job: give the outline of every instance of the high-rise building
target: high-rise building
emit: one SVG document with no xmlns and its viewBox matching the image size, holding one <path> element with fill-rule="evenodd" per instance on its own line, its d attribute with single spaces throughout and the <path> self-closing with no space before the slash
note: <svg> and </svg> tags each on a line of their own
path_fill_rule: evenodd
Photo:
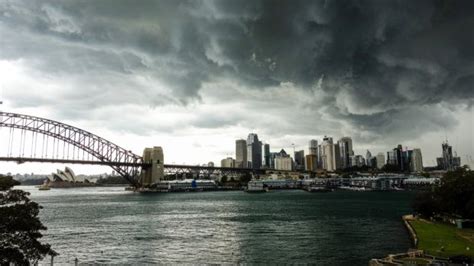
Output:
<svg viewBox="0 0 474 266">
<path fill-rule="evenodd" d="M 305 168 L 305 163 L 304 150 L 299 150 L 301 151 L 296 151 L 294 155 L 295 165 L 295 170 L 304 170 Z"/>
<path fill-rule="evenodd" d="M 272 169 L 276 169 L 275 163 L 275 159 L 278 157 L 289 157 L 289 156 L 284 149 L 281 149 L 280 152 L 271 152 L 270 155 L 270 168 Z"/>
<path fill-rule="evenodd" d="M 398 163 L 396 153 L 395 151 L 388 151 L 387 154 L 387 159 L 386 164 L 389 165 L 398 166 Z"/>
<path fill-rule="evenodd" d="M 236 158 L 235 163 L 237 168 L 247 168 L 248 164 L 247 155 L 247 142 L 243 139 L 238 139 L 240 140 L 236 140 Z"/>
<path fill-rule="evenodd" d="M 325 136 L 323 139 L 322 148 L 322 157 L 323 169 L 324 169 L 328 171 L 332 171 L 336 170 L 335 150 L 334 149 L 333 139 L 329 137 Z"/>
<path fill-rule="evenodd" d="M 317 169 L 317 155 L 315 154 L 309 154 L 305 156 L 305 170 L 308 171 L 315 172 Z"/>
<path fill-rule="evenodd" d="M 351 155 L 353 156 L 349 156 L 348 167 L 356 167 L 357 165 L 357 160 L 356 155 Z"/>
<path fill-rule="evenodd" d="M 266 168 L 270 168 L 271 164 L 270 161 L 271 157 L 270 150 L 270 145 L 268 144 L 264 144 L 264 167 Z"/>
<path fill-rule="evenodd" d="M 368 150 L 367 149 L 366 156 L 366 162 L 367 166 L 372 167 L 371 163 L 372 159 L 372 155 L 370 151 Z"/>
<path fill-rule="evenodd" d="M 277 152 L 270 152 L 270 169 L 275 169 L 275 160 L 276 156 L 280 153 Z"/>
<path fill-rule="evenodd" d="M 461 158 L 456 156 L 453 156 L 453 153 L 452 146 L 450 146 L 447 141 L 442 143 L 442 157 L 437 158 L 438 166 L 438 168 L 445 170 L 452 171 L 461 166 Z"/>
<path fill-rule="evenodd" d="M 357 167 L 362 167 L 362 166 L 366 165 L 366 161 L 364 157 L 361 155 L 356 155 L 355 158 L 355 162 Z"/>
<path fill-rule="evenodd" d="M 309 141 L 309 154 L 312 154 L 317 155 L 318 149 L 318 144 L 317 140 L 313 140 L 315 139 Z"/>
<path fill-rule="evenodd" d="M 323 159 L 322 157 L 323 153 L 323 149 L 321 144 L 319 144 L 317 150 L 317 167 L 318 169 L 322 169 L 323 167 Z"/>
<path fill-rule="evenodd" d="M 236 161 L 231 157 L 227 157 L 229 158 L 222 159 L 221 162 L 221 167 L 233 168 L 235 167 L 235 163 Z"/>
<path fill-rule="evenodd" d="M 386 162 L 385 161 L 385 157 L 383 153 L 378 153 L 376 157 L 376 164 L 378 165 L 376 165 L 378 169 L 380 169 L 384 166 Z"/>
<path fill-rule="evenodd" d="M 387 152 L 387 165 L 395 166 L 399 171 L 402 171 L 407 170 L 403 167 L 407 164 L 403 162 L 407 160 L 408 154 L 404 155 L 403 152 L 402 145 L 399 144 L 398 146 L 391 151 Z"/>
<path fill-rule="evenodd" d="M 275 167 L 275 170 L 284 170 L 291 171 L 292 169 L 293 161 L 291 157 L 282 149 L 280 152 L 275 155 L 274 163 Z"/>
<path fill-rule="evenodd" d="M 398 168 L 400 171 L 404 171 L 405 170 L 404 167 L 403 150 L 402 145 L 400 144 L 396 147 L 398 148 L 394 148 L 393 150 L 397 159 L 397 164 Z"/>
<path fill-rule="evenodd" d="M 340 155 L 340 148 L 339 143 L 335 143 L 334 146 L 334 155 L 335 165 L 336 169 L 343 169 L 341 156 Z"/>
<path fill-rule="evenodd" d="M 349 157 L 349 161 L 350 167 L 361 167 L 365 165 L 366 165 L 366 163 L 365 158 L 361 155 L 353 155 Z"/>
<path fill-rule="evenodd" d="M 247 159 L 249 163 L 249 167 L 253 169 L 260 169 L 262 165 L 262 143 L 258 140 L 258 135 L 254 133 L 250 133 L 248 136 L 247 141 Z"/>
<path fill-rule="evenodd" d="M 408 150 L 407 148 L 404 152 L 403 150 L 402 153 L 403 171 L 411 171 L 412 167 L 412 162 L 413 150 Z"/>
<path fill-rule="evenodd" d="M 415 150 L 414 148 L 412 154 L 411 159 L 410 170 L 413 172 L 422 172 L 423 170 L 423 163 L 421 149 L 416 148 Z"/>
<path fill-rule="evenodd" d="M 292 169 L 293 161 L 291 157 L 276 157 L 275 160 L 275 170 L 282 170 L 291 171 Z"/>
<path fill-rule="evenodd" d="M 461 167 L 461 157 L 454 156 L 453 159 L 453 164 L 452 162 L 453 168 L 453 169 L 457 169 L 457 168 Z"/>
<path fill-rule="evenodd" d="M 343 169 L 351 166 L 349 163 L 349 157 L 354 155 L 353 149 L 352 146 L 352 139 L 349 137 L 343 137 L 338 141 L 339 149 L 339 157 L 341 162 L 340 164 Z"/>
</svg>

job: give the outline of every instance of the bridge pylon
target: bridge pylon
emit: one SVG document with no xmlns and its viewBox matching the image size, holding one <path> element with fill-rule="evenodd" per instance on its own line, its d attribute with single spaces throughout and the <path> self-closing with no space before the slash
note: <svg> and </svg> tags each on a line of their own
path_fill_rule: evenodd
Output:
<svg viewBox="0 0 474 266">
<path fill-rule="evenodd" d="M 147 187 L 160 181 L 164 179 L 164 158 L 163 151 L 162 147 L 156 146 L 152 148 L 145 148 L 143 154 L 143 162 L 150 164 L 150 167 L 142 168 L 140 179 L 141 181 L 141 186 Z"/>
</svg>

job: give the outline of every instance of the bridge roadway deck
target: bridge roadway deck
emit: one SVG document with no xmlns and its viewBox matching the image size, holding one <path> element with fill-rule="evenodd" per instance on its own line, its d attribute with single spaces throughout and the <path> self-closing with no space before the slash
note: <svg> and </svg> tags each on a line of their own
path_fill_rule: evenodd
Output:
<svg viewBox="0 0 474 266">
<path fill-rule="evenodd" d="M 96 160 L 86 160 L 64 159 L 39 158 L 23 157 L 0 157 L 0 161 L 9 162 L 16 162 L 20 164 L 28 162 L 47 163 L 77 164 L 94 165 L 118 166 L 140 167 L 145 168 L 150 167 L 151 164 L 147 163 L 138 163 L 116 162 L 107 162 Z M 265 169 L 234 168 L 224 167 L 199 166 L 187 165 L 164 164 L 164 168 L 167 169 L 197 170 L 202 170 L 211 172 L 216 171 L 249 173 L 251 172 L 260 173 L 264 173 Z M 292 171 L 278 170 L 273 170 L 271 171 L 286 172 L 290 172 Z"/>
</svg>

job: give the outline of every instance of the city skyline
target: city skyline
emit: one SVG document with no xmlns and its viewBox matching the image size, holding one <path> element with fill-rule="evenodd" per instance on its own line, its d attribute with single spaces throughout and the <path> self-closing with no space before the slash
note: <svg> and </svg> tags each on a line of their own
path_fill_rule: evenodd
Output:
<svg viewBox="0 0 474 266">
<path fill-rule="evenodd" d="M 3 1 L 0 5 L 0 72 L 0 110 L 46 117 L 86 129 L 138 154 L 146 147 L 163 146 L 166 162 L 201 164 L 211 161 L 216 163 L 234 153 L 235 139 L 245 138 L 250 131 L 258 133 L 263 143 L 270 143 L 272 151 L 287 150 L 307 150 L 308 140 L 315 139 L 321 142 L 325 135 L 333 137 L 334 142 L 344 136 L 351 136 L 354 143 L 354 153 L 364 155 L 369 149 L 373 156 L 391 149 L 400 143 L 405 147 L 422 149 L 424 166 L 435 165 L 440 153 L 440 145 L 447 137 L 463 163 L 473 165 L 474 136 L 473 54 L 470 48 L 474 45 L 472 30 L 474 23 L 469 12 L 474 7 L 471 1 L 456 1 L 446 8 L 442 2 L 390 2 L 382 5 L 377 1 L 346 2 L 326 1 L 283 1 L 278 5 L 263 1 L 205 1 L 197 2 L 175 1 L 147 2 L 131 6 L 119 1 L 107 2 Z M 61 165 L 0 163 L 0 168 L 8 172 L 28 172 L 49 173 Z M 91 166 L 73 166 L 76 173 L 95 173 L 104 171 Z"/>
<path fill-rule="evenodd" d="M 248 134 L 247 141 L 240 139 L 236 139 L 235 158 L 229 156 L 221 160 L 220 167 L 286 170 L 301 171 L 309 171 L 313 172 L 324 170 L 331 172 L 348 169 L 359 168 L 365 166 L 369 168 L 387 171 L 394 171 L 418 173 L 423 172 L 427 169 L 431 170 L 435 169 L 442 170 L 453 170 L 465 165 L 469 165 L 470 157 L 463 164 L 461 159 L 449 144 L 448 140 L 442 143 L 442 148 L 441 157 L 437 157 L 436 161 L 436 165 L 423 165 L 423 158 L 421 148 L 414 148 L 410 149 L 399 144 L 393 149 L 386 151 L 386 157 L 383 151 L 373 155 L 368 149 L 365 156 L 354 153 L 352 138 L 347 135 L 334 142 L 331 136 L 325 136 L 319 146 L 317 140 L 313 139 L 309 140 L 305 156 L 305 149 L 296 151 L 295 144 L 291 144 L 293 148 L 293 157 L 283 149 L 278 152 L 272 152 L 269 143 L 263 143 L 258 140 L 258 134 L 252 132 Z M 253 159 L 255 153 L 260 153 L 258 157 L 259 159 L 257 167 Z M 262 147 L 264 156 L 262 159 Z"/>
</svg>

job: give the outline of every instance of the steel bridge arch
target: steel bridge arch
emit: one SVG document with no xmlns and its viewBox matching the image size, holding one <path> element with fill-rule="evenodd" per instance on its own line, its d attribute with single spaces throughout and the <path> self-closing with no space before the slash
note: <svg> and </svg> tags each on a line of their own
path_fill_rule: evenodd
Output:
<svg viewBox="0 0 474 266">
<path fill-rule="evenodd" d="M 141 167 L 145 165 L 142 157 L 131 152 L 107 140 L 89 132 L 76 127 L 52 120 L 33 116 L 6 112 L 0 112 L 0 127 L 12 128 L 30 131 L 52 137 L 74 146 L 86 152 L 100 161 L 110 166 L 121 176 L 134 186 L 138 187 L 140 184 L 139 176 Z"/>
</svg>

